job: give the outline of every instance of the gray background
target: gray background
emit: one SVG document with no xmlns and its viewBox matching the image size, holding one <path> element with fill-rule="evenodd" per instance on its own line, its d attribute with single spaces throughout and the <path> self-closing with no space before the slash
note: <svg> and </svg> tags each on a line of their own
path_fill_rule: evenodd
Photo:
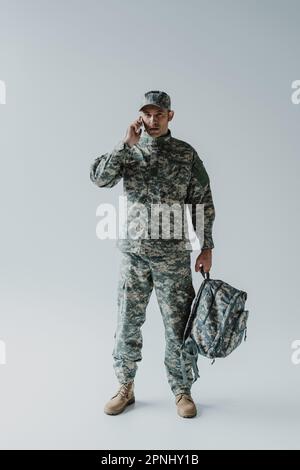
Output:
<svg viewBox="0 0 300 470">
<path fill-rule="evenodd" d="M 232 1 L 61 0 L 0 1 L 0 78 L 7 83 L 7 104 L 0 106 L 1 196 L 1 311 L 0 338 L 6 342 L 7 364 L 0 366 L 0 448 L 67 448 L 130 449 L 299 448 L 300 423 L 299 382 L 300 367 L 291 363 L 291 342 L 300 337 L 299 302 L 299 129 L 300 107 L 291 103 L 291 81 L 299 79 L 300 1 Z M 212 275 L 248 291 L 249 324 L 247 341 L 227 359 L 211 364 L 206 359 L 199 359 L 201 377 L 192 390 L 200 411 L 196 420 L 179 419 L 166 379 L 163 362 L 164 345 L 163 326 L 155 296 L 151 298 L 144 330 L 143 360 L 136 376 L 136 408 L 117 417 L 104 416 L 103 405 L 116 389 L 111 355 L 116 317 L 116 296 L 120 255 L 113 241 L 99 241 L 96 237 L 96 208 L 102 201 L 116 204 L 122 191 L 122 183 L 110 190 L 97 188 L 89 180 L 89 166 L 96 156 L 110 150 L 124 135 L 128 124 L 136 118 L 140 95 L 150 89 L 163 89 L 171 95 L 175 115 L 170 127 L 173 135 L 195 146 L 210 175 L 216 210 Z M 195 290 L 201 285 L 201 274 L 193 273 Z M 198 252 L 193 252 L 192 265 Z"/>
</svg>

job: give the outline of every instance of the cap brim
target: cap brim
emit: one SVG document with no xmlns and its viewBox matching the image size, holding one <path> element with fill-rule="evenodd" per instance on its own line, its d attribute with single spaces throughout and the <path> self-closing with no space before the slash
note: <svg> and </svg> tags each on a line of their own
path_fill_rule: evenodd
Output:
<svg viewBox="0 0 300 470">
<path fill-rule="evenodd" d="M 160 109 L 166 109 L 158 105 L 152 103 L 148 103 L 144 105 L 138 110 L 140 111 L 147 106 L 154 106 Z"/>
</svg>

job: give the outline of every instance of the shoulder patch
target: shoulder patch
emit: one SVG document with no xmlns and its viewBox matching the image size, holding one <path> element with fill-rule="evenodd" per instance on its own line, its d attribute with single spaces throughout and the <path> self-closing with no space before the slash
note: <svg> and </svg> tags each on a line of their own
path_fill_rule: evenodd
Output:
<svg viewBox="0 0 300 470">
<path fill-rule="evenodd" d="M 195 157 L 193 168 L 193 175 L 195 176 L 202 186 L 206 186 L 205 185 L 210 182 L 208 174 L 204 166 L 203 162 L 196 153 L 194 156 L 194 159 Z"/>
</svg>

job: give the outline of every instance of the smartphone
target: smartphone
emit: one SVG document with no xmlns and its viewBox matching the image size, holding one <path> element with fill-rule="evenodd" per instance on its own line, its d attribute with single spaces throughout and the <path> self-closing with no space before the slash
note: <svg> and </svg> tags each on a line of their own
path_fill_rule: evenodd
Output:
<svg viewBox="0 0 300 470">
<path fill-rule="evenodd" d="M 145 130 L 144 123 L 141 117 L 140 116 L 140 120 L 142 124 L 141 127 L 142 131 L 144 131 Z"/>
</svg>

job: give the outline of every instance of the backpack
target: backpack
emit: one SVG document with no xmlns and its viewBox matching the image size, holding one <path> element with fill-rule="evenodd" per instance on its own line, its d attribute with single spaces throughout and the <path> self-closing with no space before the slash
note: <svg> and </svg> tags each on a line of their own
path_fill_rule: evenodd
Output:
<svg viewBox="0 0 300 470">
<path fill-rule="evenodd" d="M 243 337 L 246 341 L 247 333 L 247 323 L 249 311 L 245 309 L 245 303 L 247 299 L 247 293 L 232 286 L 221 280 L 211 279 L 208 273 L 203 273 L 203 267 L 200 269 L 204 279 L 194 300 L 188 320 L 185 329 L 181 349 L 181 367 L 184 383 L 187 384 L 186 367 L 184 361 L 184 355 L 189 356 L 191 360 L 194 374 L 194 383 L 199 377 L 197 362 L 199 354 L 211 359 L 213 364 L 216 358 L 226 357 L 241 344 Z"/>
</svg>

